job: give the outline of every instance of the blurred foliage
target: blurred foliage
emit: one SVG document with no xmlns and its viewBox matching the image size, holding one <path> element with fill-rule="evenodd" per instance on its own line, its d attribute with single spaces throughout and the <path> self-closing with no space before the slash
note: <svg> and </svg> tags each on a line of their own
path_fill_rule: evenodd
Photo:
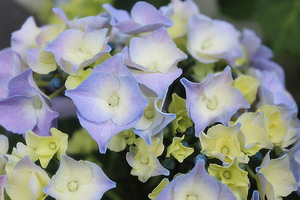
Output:
<svg viewBox="0 0 300 200">
<path fill-rule="evenodd" d="M 266 39 L 265 43 L 271 47 L 275 54 L 275 56 L 279 56 L 281 54 L 285 54 L 291 58 L 297 60 L 300 56 L 300 0 L 218 0 L 218 2 L 221 13 L 232 18 L 237 19 L 255 19 L 259 23 L 264 35 Z"/>
<path fill-rule="evenodd" d="M 254 8 L 255 0 L 218 0 L 219 8 L 220 6 L 220 11 L 224 14 L 230 17 L 238 19 L 247 19 L 252 17 L 254 10 Z"/>
<path fill-rule="evenodd" d="M 291 56 L 297 60 L 300 56 L 300 0 L 288 0 L 284 1 L 280 0 L 265 0 L 261 1 L 257 0 L 255 7 L 256 12 L 255 16 L 262 28 L 266 37 L 270 43 L 275 54 L 285 53 Z"/>
</svg>

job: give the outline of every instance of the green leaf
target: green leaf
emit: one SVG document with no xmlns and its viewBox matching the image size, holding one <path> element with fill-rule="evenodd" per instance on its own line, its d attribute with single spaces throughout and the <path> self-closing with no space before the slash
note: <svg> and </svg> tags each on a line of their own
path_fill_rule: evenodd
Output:
<svg viewBox="0 0 300 200">
<path fill-rule="evenodd" d="M 255 16 L 260 24 L 271 47 L 274 51 L 276 56 L 277 55 L 284 53 L 288 54 L 298 59 L 300 55 L 300 18 L 300 0 L 262 0 L 257 0 L 255 8 L 256 12 L 256 16 Z"/>
</svg>

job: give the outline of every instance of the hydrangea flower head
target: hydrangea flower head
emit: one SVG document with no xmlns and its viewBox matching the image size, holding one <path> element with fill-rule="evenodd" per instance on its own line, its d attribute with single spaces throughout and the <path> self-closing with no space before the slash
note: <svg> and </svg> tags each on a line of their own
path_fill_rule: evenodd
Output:
<svg viewBox="0 0 300 200">
<path fill-rule="evenodd" d="M 250 107 L 249 103 L 246 100 L 243 95 L 238 89 L 231 86 L 233 79 L 232 81 L 231 71 L 230 67 L 226 67 L 223 72 L 224 73 L 218 75 L 208 74 L 206 79 L 201 83 L 193 83 L 184 78 L 181 81 L 185 88 L 186 92 L 186 105 L 188 112 L 189 116 L 193 121 L 195 125 L 195 133 L 198 138 L 200 132 L 204 131 L 207 126 L 212 124 L 216 122 L 220 122 L 228 127 L 230 119 L 239 109 L 248 108 Z"/>
<path fill-rule="evenodd" d="M 89 200 L 96 200 L 100 199 L 107 190 L 114 188 L 117 185 L 107 177 L 99 166 L 91 162 L 87 161 L 77 161 L 63 154 L 61 157 L 61 162 L 58 170 L 54 176 L 51 179 L 49 183 L 43 190 L 45 193 L 58 200 L 80 200 L 84 199 Z"/>
<path fill-rule="evenodd" d="M 164 16 L 152 5 L 143 1 L 139 1 L 132 7 L 130 15 L 126 10 L 120 10 L 116 9 L 109 4 L 103 4 L 103 8 L 109 12 L 112 17 L 111 22 L 110 20 L 111 25 L 116 27 L 122 32 L 128 34 L 136 34 L 140 33 L 153 31 L 158 29 L 162 27 L 169 27 L 173 25 L 172 20 Z"/>
<path fill-rule="evenodd" d="M 129 48 L 126 47 L 123 51 L 126 57 L 125 64 L 136 69 L 131 70 L 131 71 L 138 82 L 146 86 L 152 90 L 157 93 L 158 96 L 163 97 L 165 94 L 168 88 L 174 80 L 180 76 L 183 71 L 176 66 L 178 62 L 187 58 L 187 55 L 177 48 L 174 42 L 168 33 L 166 28 L 162 28 L 141 37 L 133 37 L 130 42 Z"/>
<path fill-rule="evenodd" d="M 63 71 L 69 74 L 74 74 L 78 70 L 93 63 L 98 60 L 110 51 L 111 47 L 107 45 L 107 41 L 106 36 L 108 29 L 103 29 L 97 30 L 90 32 L 85 32 L 78 30 L 73 29 L 69 29 L 63 32 L 46 47 L 45 50 L 54 54 L 56 61 Z"/>
<path fill-rule="evenodd" d="M 58 113 L 52 111 L 48 104 L 50 104 L 49 98 L 39 90 L 34 81 L 32 75 L 31 69 L 27 69 L 22 73 L 11 80 L 8 85 L 9 97 L 4 99 L 0 100 L 0 124 L 5 128 L 10 131 L 21 134 L 25 134 L 27 130 L 33 130 L 36 134 L 41 135 L 49 135 L 49 131 L 52 125 L 53 121 L 58 117 Z"/>
<path fill-rule="evenodd" d="M 188 174 L 184 175 L 184 174 L 177 176 L 163 189 L 156 199 L 157 200 L 184 200 L 182 199 L 193 200 L 207 199 L 214 200 L 236 200 L 236 198 L 230 189 L 224 184 L 208 174 L 206 170 L 204 161 L 200 159 L 196 164 L 196 165 Z"/>
<path fill-rule="evenodd" d="M 148 103 L 141 93 L 138 84 L 132 76 L 124 64 L 123 54 L 118 54 L 104 62 L 95 68 L 90 76 L 83 81 L 76 89 L 66 91 L 66 95 L 72 99 L 78 110 L 77 114 L 81 124 L 97 142 L 101 153 L 106 151 L 109 140 L 115 135 L 124 130 L 131 128 L 141 119 L 144 109 Z"/>
<path fill-rule="evenodd" d="M 217 20 L 213 20 L 206 16 L 198 14 L 191 17 L 189 21 L 188 40 L 187 48 L 191 55 L 198 60 L 203 63 L 212 63 L 222 59 L 229 61 L 229 63 L 233 64 L 237 57 L 242 57 L 242 51 L 239 42 L 239 38 L 240 34 L 232 25 L 224 21 Z"/>
</svg>

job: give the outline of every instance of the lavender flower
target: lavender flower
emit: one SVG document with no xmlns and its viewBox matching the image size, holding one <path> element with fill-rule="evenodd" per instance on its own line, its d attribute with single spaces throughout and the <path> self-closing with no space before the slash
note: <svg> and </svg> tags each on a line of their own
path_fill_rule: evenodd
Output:
<svg viewBox="0 0 300 200">
<path fill-rule="evenodd" d="M 27 69 L 22 73 L 11 80 L 8 85 L 8 97 L 0 100 L 0 125 L 6 129 L 13 132 L 20 134 L 25 134 L 27 130 L 33 130 L 36 134 L 41 135 L 49 135 L 49 131 L 55 120 L 58 116 L 57 112 L 52 111 L 48 104 L 50 104 L 50 99 L 38 89 L 33 79 L 31 69 Z"/>
<path fill-rule="evenodd" d="M 144 109 L 147 105 L 147 102 L 140 92 L 138 84 L 125 66 L 122 54 L 118 54 L 104 62 L 95 68 L 90 76 L 86 79 L 75 89 L 66 91 L 66 95 L 72 99 L 78 110 L 77 114 L 81 124 L 97 142 L 101 153 L 105 153 L 109 140 L 115 135 L 124 130 L 131 128 L 141 119 Z"/>
<path fill-rule="evenodd" d="M 116 9 L 109 4 L 103 4 L 103 8 L 109 12 L 112 17 L 111 22 L 110 20 L 111 25 L 116 27 L 122 32 L 128 34 L 135 34 L 152 31 L 156 30 L 162 27 L 169 27 L 173 25 L 173 21 L 164 16 L 152 5 L 142 1 L 135 3 L 132 9 L 130 14 L 124 10 L 120 10 Z"/>
</svg>

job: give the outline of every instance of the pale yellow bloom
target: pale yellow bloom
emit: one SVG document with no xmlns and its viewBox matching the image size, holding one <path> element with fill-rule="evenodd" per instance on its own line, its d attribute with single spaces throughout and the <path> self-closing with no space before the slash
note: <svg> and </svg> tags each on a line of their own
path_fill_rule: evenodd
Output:
<svg viewBox="0 0 300 200">
<path fill-rule="evenodd" d="M 289 159 L 287 154 L 279 158 L 270 160 L 269 152 L 265 157 L 260 167 L 256 168 L 258 178 L 257 183 L 261 199 L 264 199 L 265 194 L 267 197 L 267 199 L 274 200 L 280 200 L 284 197 L 288 196 L 292 192 L 298 189 L 298 185 L 290 169 L 289 163 Z"/>
<path fill-rule="evenodd" d="M 245 142 L 244 147 L 241 149 L 250 156 L 251 156 L 257 153 L 260 149 L 264 148 L 268 149 L 272 149 L 273 147 L 272 141 L 269 139 L 268 134 L 269 127 L 268 126 L 268 120 L 264 117 L 263 117 L 262 113 L 257 113 L 245 112 L 237 119 L 235 123 L 240 123 L 241 125 L 241 129 L 245 136 Z"/>
<path fill-rule="evenodd" d="M 253 77 L 246 75 L 242 75 L 240 76 L 234 80 L 233 86 L 240 90 L 245 98 L 248 102 L 250 104 L 252 104 L 256 99 L 257 91 L 260 84 L 260 81 L 257 79 Z"/>
<path fill-rule="evenodd" d="M 185 158 L 186 158 L 194 152 L 194 149 L 190 147 L 186 147 L 180 142 L 182 142 L 184 138 L 184 134 L 181 138 L 177 137 L 174 137 L 172 142 L 168 148 L 167 149 L 167 153 L 166 157 L 170 157 L 170 155 L 174 156 L 181 164 Z"/>
<path fill-rule="evenodd" d="M 249 180 L 248 177 L 248 172 L 245 171 L 239 168 L 237 159 L 233 159 L 235 160 L 227 166 L 221 166 L 214 164 L 210 164 L 208 170 L 209 174 L 212 175 L 225 184 L 230 188 L 237 198 L 239 200 L 247 200 Z"/>
<path fill-rule="evenodd" d="M 201 144 L 202 149 L 202 153 L 206 154 L 209 157 L 217 158 L 228 163 L 232 162 L 236 156 L 239 162 L 247 163 L 250 159 L 241 151 L 241 147 L 244 146 L 244 141 L 245 139 L 243 134 L 240 130 L 240 125 L 236 125 L 231 127 L 226 127 L 223 125 L 218 124 L 218 125 L 212 127 L 208 130 L 207 135 L 202 132 L 199 137 Z"/>
<path fill-rule="evenodd" d="M 164 178 L 157 186 L 148 196 L 151 200 L 155 200 L 159 194 L 169 182 L 170 181 L 166 178 Z"/>
<path fill-rule="evenodd" d="M 34 162 L 27 156 L 25 156 L 13 167 L 11 175 L 7 179 L 5 189 L 9 197 L 14 200 L 41 200 L 45 198 L 45 194 L 42 191 L 45 186 L 49 183 L 50 179 L 45 171 L 40 167 L 34 164 Z"/>
<path fill-rule="evenodd" d="M 28 146 L 29 147 L 34 150 L 37 155 L 42 167 L 45 168 L 49 165 L 48 164 L 54 155 L 57 153 L 57 158 L 60 159 L 60 156 L 66 152 L 68 144 L 68 135 L 64 133 L 63 133 L 55 128 L 51 128 L 50 131 L 52 136 L 48 137 L 42 137 L 37 135 L 33 132 L 31 131 L 27 131 L 26 136 L 26 142 Z"/>
</svg>

